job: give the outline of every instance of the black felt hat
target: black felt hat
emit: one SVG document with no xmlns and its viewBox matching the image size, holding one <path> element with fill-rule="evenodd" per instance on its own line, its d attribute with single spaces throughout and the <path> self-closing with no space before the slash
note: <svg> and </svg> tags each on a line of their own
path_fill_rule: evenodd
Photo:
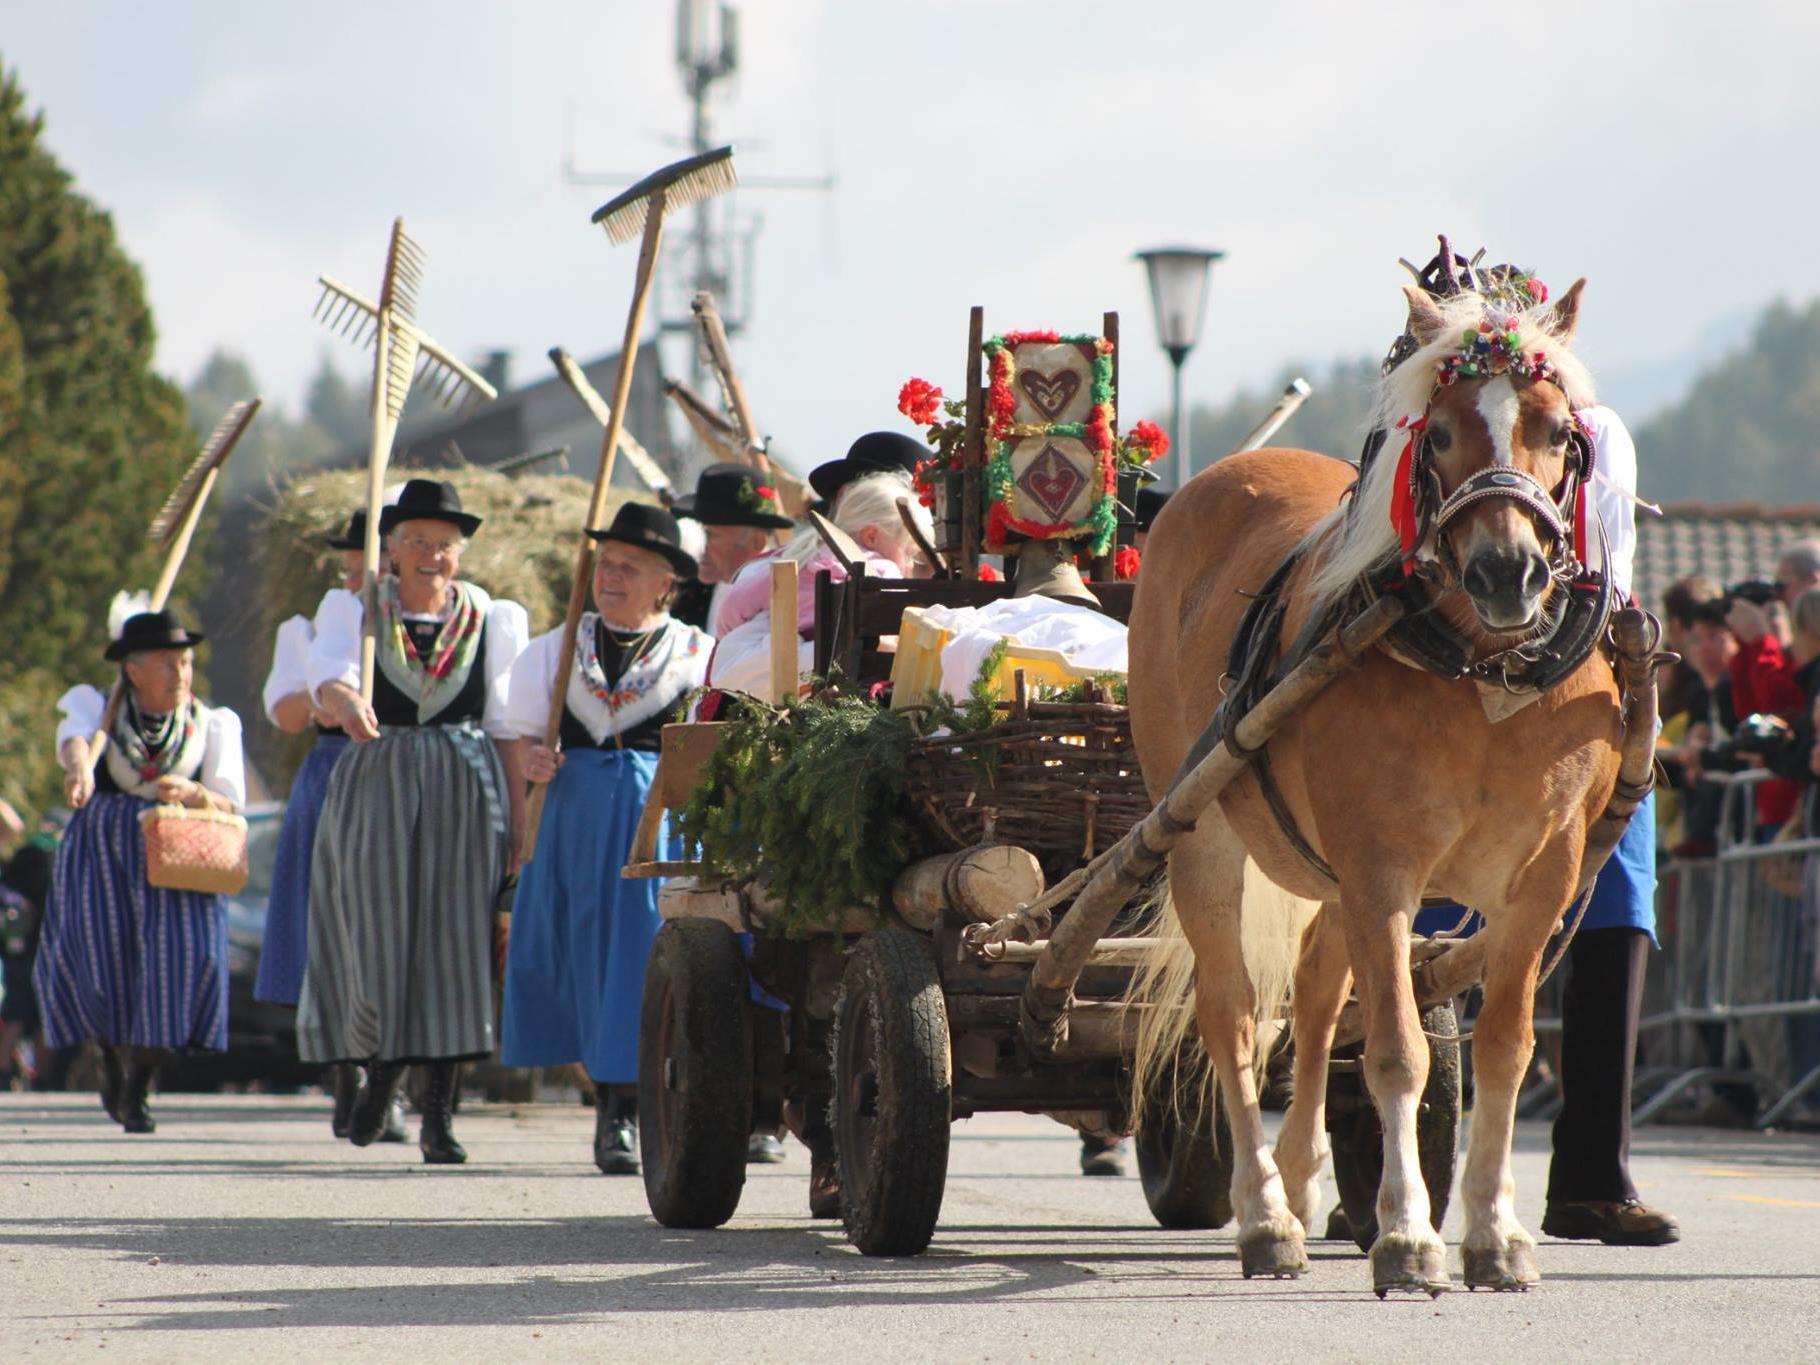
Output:
<svg viewBox="0 0 1820 1365">
<path fill-rule="evenodd" d="M 463 512 L 459 492 L 451 482 L 414 478 L 405 484 L 396 503 L 384 507 L 381 512 L 380 531 L 382 535 L 388 534 L 400 523 L 413 520 L 436 520 L 452 524 L 465 536 L 472 535 L 482 523 L 482 518 Z"/>
<path fill-rule="evenodd" d="M 844 458 L 822 464 L 809 474 L 810 485 L 822 498 L 833 499 L 842 487 L 866 475 L 890 472 L 913 474 L 918 464 L 932 456 L 931 450 L 920 442 L 902 433 L 880 431 L 866 434 L 855 440 Z"/>
<path fill-rule="evenodd" d="M 695 578 L 698 572 L 697 560 L 682 547 L 680 530 L 674 517 L 662 508 L 643 503 L 627 502 L 619 508 L 611 525 L 605 530 L 590 530 L 587 534 L 597 542 L 614 541 L 659 554 L 668 560 L 681 578 Z"/>
<path fill-rule="evenodd" d="M 1170 496 L 1169 492 L 1151 487 L 1147 487 L 1137 491 L 1134 512 L 1136 530 L 1144 532 L 1148 532 Z"/>
<path fill-rule="evenodd" d="M 699 475 L 695 492 L 678 500 L 672 509 L 678 516 L 687 516 L 705 525 L 740 526 L 762 529 L 786 529 L 793 526 L 792 519 L 781 514 L 781 505 L 774 496 L 768 499 L 761 497 L 756 490 L 765 485 L 758 471 L 749 466 L 734 462 L 712 464 Z"/>
<path fill-rule="evenodd" d="M 338 550 L 355 551 L 364 550 L 367 522 L 367 515 L 364 509 L 353 512 L 347 524 L 346 530 L 340 535 L 331 534 L 325 538 L 325 543 L 330 547 Z"/>
<path fill-rule="evenodd" d="M 154 650 L 189 648 L 204 641 L 205 635 L 186 629 L 169 609 L 155 612 L 144 612 L 128 617 L 124 624 L 121 635 L 107 646 L 104 656 L 107 660 L 117 662 L 135 653 Z"/>
</svg>

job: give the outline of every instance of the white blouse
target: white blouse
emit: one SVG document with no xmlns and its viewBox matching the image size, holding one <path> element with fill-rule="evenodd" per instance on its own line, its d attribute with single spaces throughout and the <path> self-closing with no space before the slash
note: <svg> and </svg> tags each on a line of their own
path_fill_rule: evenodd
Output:
<svg viewBox="0 0 1820 1365">
<path fill-rule="evenodd" d="M 714 642 L 705 632 L 672 620 L 666 628 L 670 636 L 667 662 L 648 690 L 612 706 L 583 687 L 571 653 L 565 706 L 600 745 L 615 732 L 625 732 L 674 707 L 705 680 Z M 512 667 L 506 723 L 513 735 L 543 743 L 552 694 L 558 678 L 563 628 L 558 627 L 533 639 Z M 592 631 L 596 618 L 592 612 L 584 614 L 580 628 Z"/>
<path fill-rule="evenodd" d="M 360 596 L 340 588 L 327 591 L 312 622 L 314 637 L 306 659 L 306 683 L 311 696 L 319 701 L 322 686 L 335 681 L 357 690 L 360 680 L 361 634 L 364 612 Z M 480 727 L 490 737 L 503 741 L 516 737 L 507 720 L 511 669 L 529 640 L 528 614 L 519 603 L 487 597 L 485 603 L 486 648 L 485 653 L 486 697 Z"/>
<path fill-rule="evenodd" d="M 315 635 L 310 619 L 296 614 L 280 625 L 275 638 L 272 665 L 263 689 L 263 706 L 268 718 L 276 723 L 275 707 L 286 697 L 308 691 L 307 672 L 308 654 Z"/>
<path fill-rule="evenodd" d="M 1638 487 L 1638 458 L 1633 439 L 1619 416 L 1611 409 L 1598 404 L 1581 412 L 1593 432 L 1595 473 L 1593 483 L 1594 504 L 1605 526 L 1608 539 L 1611 582 L 1621 598 L 1630 595 L 1637 542 L 1635 497 Z"/>
<path fill-rule="evenodd" d="M 241 718 L 229 708 L 208 706 L 198 702 L 198 720 L 204 735 L 204 747 L 201 767 L 196 780 L 211 791 L 228 799 L 237 810 L 247 804 Z M 59 753 L 67 740 L 78 735 L 88 740 L 100 728 L 106 706 L 106 696 L 99 689 L 83 683 L 66 691 L 57 704 L 64 717 L 56 732 L 56 746 Z"/>
</svg>

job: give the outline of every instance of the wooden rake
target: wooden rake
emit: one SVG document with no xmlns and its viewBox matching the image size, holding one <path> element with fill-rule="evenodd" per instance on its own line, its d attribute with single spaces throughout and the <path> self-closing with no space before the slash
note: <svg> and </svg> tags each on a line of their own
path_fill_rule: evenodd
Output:
<svg viewBox="0 0 1820 1365">
<path fill-rule="evenodd" d="M 605 430 L 612 425 L 613 410 L 589 381 L 581 365 L 564 348 L 556 347 L 548 351 L 549 358 L 563 381 Z M 667 509 L 675 503 L 674 489 L 668 476 L 646 449 L 622 424 L 618 447 L 640 478 Z"/>
<path fill-rule="evenodd" d="M 403 218 L 394 219 L 377 303 L 326 275 L 317 277 L 321 290 L 314 315 L 358 345 L 375 347 L 364 564 L 361 696 L 371 702 L 376 654 L 377 590 L 380 538 L 379 527 L 384 481 L 401 415 L 413 386 L 424 385 L 444 407 L 498 397 L 489 383 L 419 328 L 416 322 L 416 303 L 425 261 L 423 250 L 405 233 Z"/>
<path fill-rule="evenodd" d="M 165 551 L 164 562 L 149 599 L 146 610 L 156 612 L 165 608 L 208 500 L 231 453 L 260 408 L 262 399 L 254 398 L 233 404 L 220 420 L 151 523 L 147 536 Z M 90 739 L 89 768 L 91 777 L 103 754 L 124 697 L 124 678 L 115 678 L 99 729 Z"/>
<path fill-rule="evenodd" d="M 664 166 L 615 197 L 591 216 L 615 245 L 642 237 L 634 284 L 587 519 L 582 531 L 544 737 L 545 747 L 557 748 L 568 674 L 590 585 L 594 545 L 587 532 L 600 528 L 616 455 L 621 448 L 643 317 L 660 250 L 664 220 L 668 212 L 731 190 L 737 184 L 731 145 Z M 530 794 L 522 859 L 529 863 L 535 849 L 548 784 L 536 784 Z"/>
</svg>

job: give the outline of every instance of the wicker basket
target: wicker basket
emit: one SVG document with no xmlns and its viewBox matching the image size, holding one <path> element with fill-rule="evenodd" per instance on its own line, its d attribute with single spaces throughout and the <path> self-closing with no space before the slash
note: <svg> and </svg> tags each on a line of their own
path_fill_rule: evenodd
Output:
<svg viewBox="0 0 1820 1365">
<path fill-rule="evenodd" d="M 979 732 L 914 741 L 909 761 L 908 790 L 922 823 L 933 840 L 958 851 L 988 841 L 1010 843 L 1036 854 L 1052 878 L 1092 858 L 1133 828 L 1152 809 L 1131 744 L 1127 707 L 1108 703 L 1034 703 L 1010 706 L 1007 720 Z"/>
<path fill-rule="evenodd" d="M 139 816 L 145 846 L 148 882 L 156 888 L 233 895 L 242 890 L 249 878 L 246 819 L 236 814 L 160 803 L 149 808 Z"/>
</svg>

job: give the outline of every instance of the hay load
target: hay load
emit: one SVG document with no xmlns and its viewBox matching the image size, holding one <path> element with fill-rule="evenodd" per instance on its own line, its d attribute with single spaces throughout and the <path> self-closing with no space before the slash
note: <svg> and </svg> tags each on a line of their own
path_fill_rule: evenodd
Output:
<svg viewBox="0 0 1820 1365">
<path fill-rule="evenodd" d="M 415 475 L 449 480 L 459 489 L 464 508 L 484 519 L 462 559 L 461 574 L 493 595 L 521 602 L 529 614 L 533 635 L 561 624 L 574 570 L 577 539 L 588 509 L 589 485 L 575 477 L 551 475 L 513 477 L 471 465 L 429 470 L 393 470 L 393 484 Z M 258 649 L 267 661 L 278 625 L 293 614 L 312 615 L 325 590 L 337 581 L 339 555 L 324 544 L 325 537 L 344 528 L 350 512 L 365 502 L 365 470 L 309 471 L 283 486 L 256 539 Z M 306 736 L 286 736 L 272 748 L 267 770 L 275 790 L 286 791 L 310 739 Z M 609 494 L 607 520 L 629 495 L 617 489 Z"/>
</svg>

